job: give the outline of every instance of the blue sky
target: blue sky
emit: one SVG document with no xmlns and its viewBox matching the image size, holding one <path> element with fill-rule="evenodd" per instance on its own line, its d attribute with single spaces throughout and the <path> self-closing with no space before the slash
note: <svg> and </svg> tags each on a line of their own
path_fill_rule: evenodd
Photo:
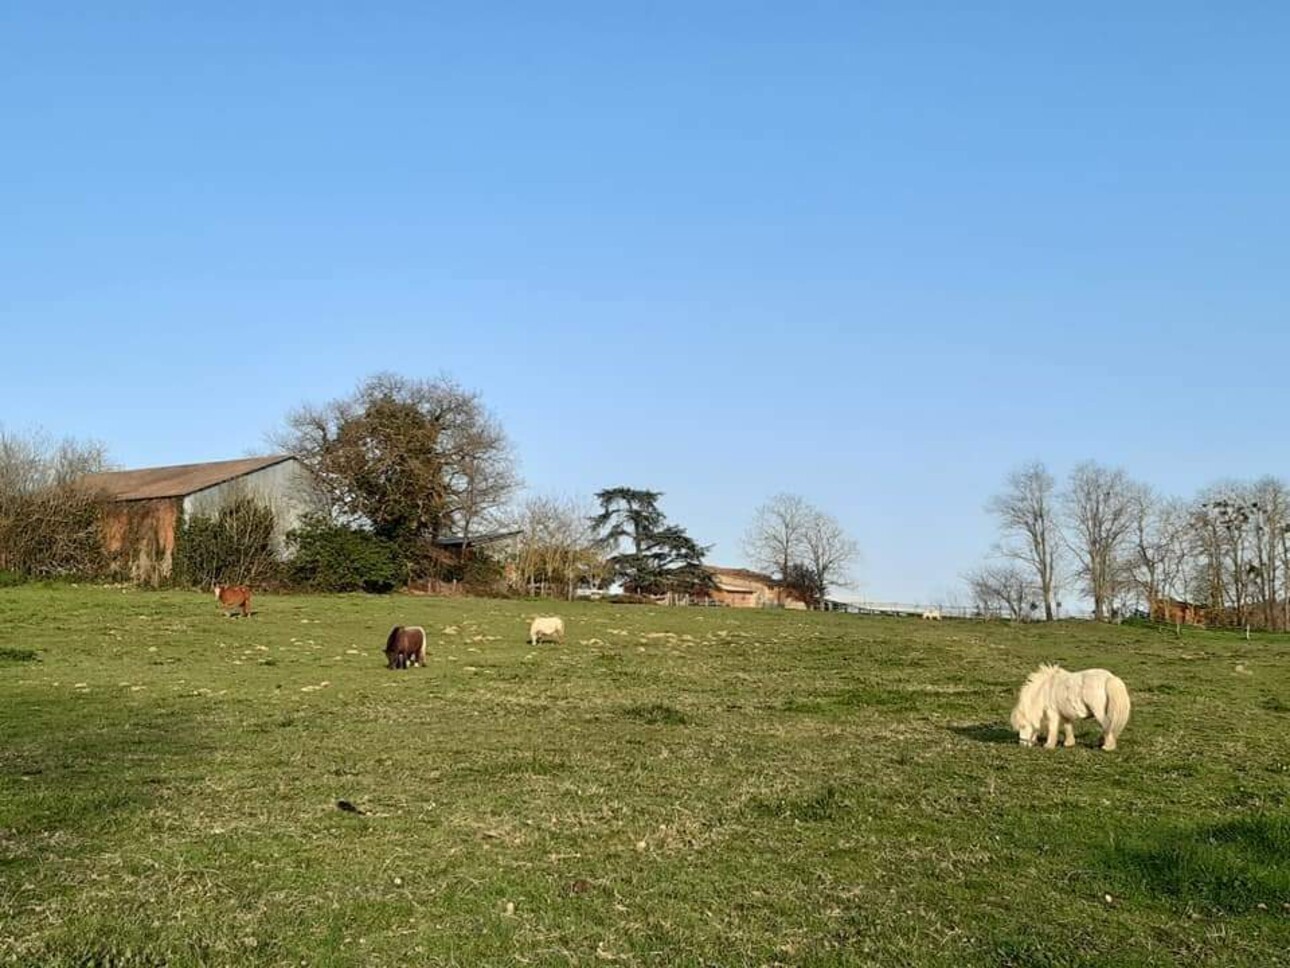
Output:
<svg viewBox="0 0 1290 968">
<path fill-rule="evenodd" d="M 580 494 L 620 483 L 665 490 L 664 510 L 731 564 L 752 508 L 773 492 L 792 489 L 840 518 L 863 546 L 862 595 L 919 601 L 950 591 L 993 541 L 982 505 L 1012 465 L 1041 457 L 1059 474 L 1089 456 L 1184 495 L 1215 478 L 1290 473 L 1284 446 L 1290 127 L 1286 120 L 1288 8 L 1280 4 L 708 3 L 590 4 L 9 4 L 0 9 L 0 330 L 0 423 L 101 439 L 124 466 L 222 459 L 260 448 L 292 405 L 342 395 L 373 370 L 452 376 L 481 393 L 507 428 L 534 491 Z"/>
</svg>

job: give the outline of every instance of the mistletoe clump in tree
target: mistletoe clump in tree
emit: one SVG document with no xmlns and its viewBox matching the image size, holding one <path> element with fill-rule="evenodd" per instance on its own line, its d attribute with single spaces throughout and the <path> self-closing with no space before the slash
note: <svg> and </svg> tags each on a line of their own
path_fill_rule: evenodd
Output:
<svg viewBox="0 0 1290 968">
<path fill-rule="evenodd" d="M 657 505 L 662 493 L 617 486 L 595 494 L 602 511 L 591 522 L 604 547 L 616 551 L 606 559 L 617 580 L 628 593 L 647 595 L 702 593 L 712 587 L 712 579 L 701 561 L 710 548 L 698 545 L 681 527 L 669 523 Z"/>
</svg>

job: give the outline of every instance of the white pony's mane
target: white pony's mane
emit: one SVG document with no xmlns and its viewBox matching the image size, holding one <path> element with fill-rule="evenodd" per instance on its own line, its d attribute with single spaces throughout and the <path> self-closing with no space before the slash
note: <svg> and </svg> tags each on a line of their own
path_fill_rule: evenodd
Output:
<svg viewBox="0 0 1290 968">
<path fill-rule="evenodd" d="M 1042 704 L 1039 700 L 1042 685 L 1066 670 L 1056 664 L 1046 663 L 1041 665 L 1027 677 L 1020 691 L 1017 703 L 1011 715 L 1012 726 L 1019 729 L 1024 725 L 1037 727 L 1043 714 Z"/>
<path fill-rule="evenodd" d="M 1023 691 L 1034 686 L 1036 684 L 1052 678 L 1052 677 L 1065 671 L 1060 665 L 1049 663 L 1045 663 L 1040 665 L 1037 669 L 1028 676 L 1023 685 Z"/>
</svg>

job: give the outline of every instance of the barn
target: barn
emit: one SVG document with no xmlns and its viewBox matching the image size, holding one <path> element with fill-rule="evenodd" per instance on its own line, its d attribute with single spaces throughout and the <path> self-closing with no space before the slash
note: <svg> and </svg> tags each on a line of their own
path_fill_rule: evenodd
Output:
<svg viewBox="0 0 1290 968">
<path fill-rule="evenodd" d="M 281 550 L 285 545 L 285 535 L 313 505 L 308 473 L 297 459 L 287 454 L 251 458 L 100 473 L 85 477 L 84 485 L 102 494 L 108 502 L 103 523 L 105 549 L 123 573 L 140 582 L 156 584 L 171 574 L 178 526 L 182 519 L 215 514 L 230 501 L 246 496 L 272 509 L 275 516 L 275 542 Z"/>
<path fill-rule="evenodd" d="M 709 599 L 724 606 L 747 608 L 780 607 L 803 610 L 807 605 L 791 593 L 779 581 L 768 575 L 742 568 L 708 567 L 707 571 L 712 576 L 713 586 L 708 593 Z"/>
</svg>

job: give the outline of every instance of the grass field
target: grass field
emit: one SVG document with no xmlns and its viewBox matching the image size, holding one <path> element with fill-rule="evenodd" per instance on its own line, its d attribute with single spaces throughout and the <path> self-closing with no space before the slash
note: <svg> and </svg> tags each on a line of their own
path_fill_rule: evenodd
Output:
<svg viewBox="0 0 1290 968">
<path fill-rule="evenodd" d="M 44 965 L 593 965 L 1277 965 L 1290 960 L 1290 640 L 1065 624 L 1049 627 L 590 604 L 557 607 L 570 628 L 566 645 L 529 648 L 523 637 L 540 603 L 355 596 L 258 598 L 251 620 L 221 618 L 207 595 L 24 586 L 0 594 L 0 963 Z M 1005 723 L 1017 685 L 1040 660 L 1112 668 L 1128 682 L 1136 709 L 1117 753 L 1095 750 L 1096 726 L 1085 724 L 1077 750 L 1020 749 Z M 380 648 L 393 623 L 424 624 L 432 645 L 427 669 L 385 671 Z"/>
</svg>

